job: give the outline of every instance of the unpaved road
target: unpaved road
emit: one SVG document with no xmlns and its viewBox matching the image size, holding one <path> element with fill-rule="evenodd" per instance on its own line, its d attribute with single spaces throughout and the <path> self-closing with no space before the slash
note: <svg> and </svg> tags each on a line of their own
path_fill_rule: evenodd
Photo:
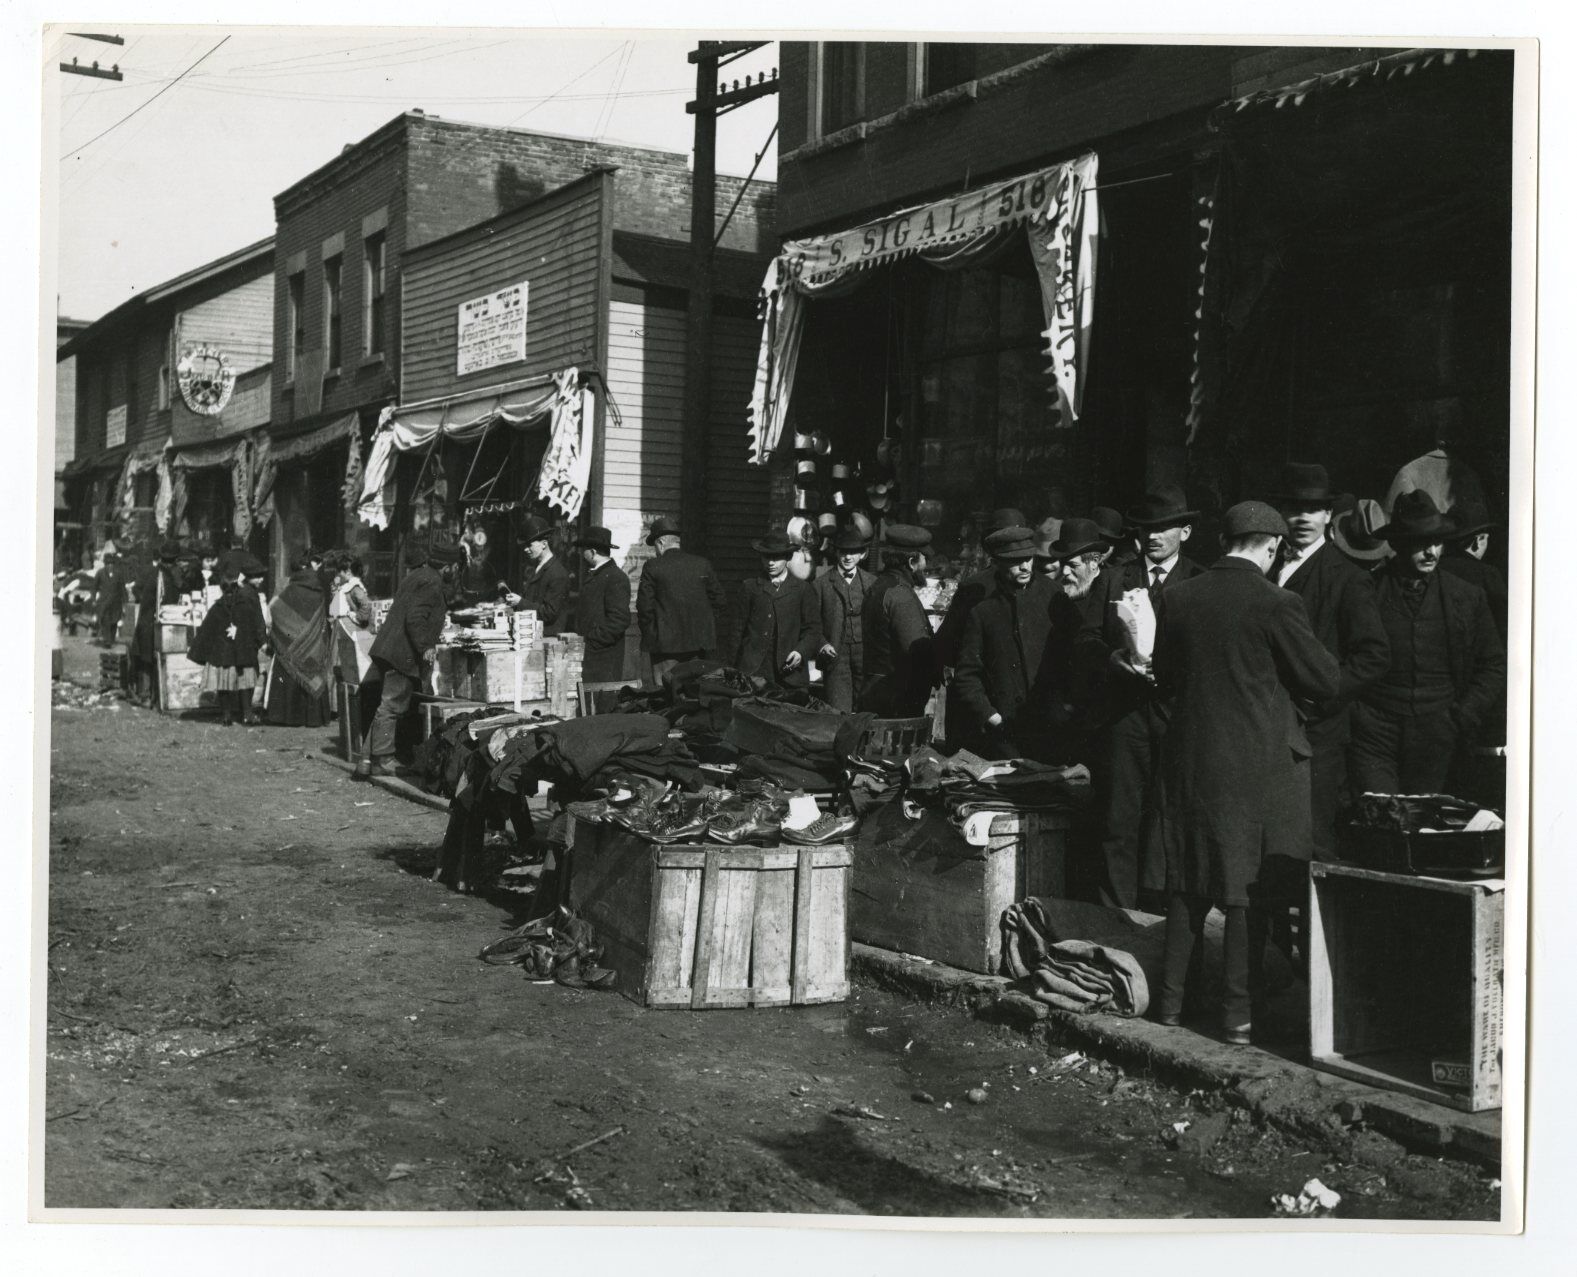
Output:
<svg viewBox="0 0 1577 1277">
<path fill-rule="evenodd" d="M 444 816 L 352 781 L 317 758 L 327 731 L 229 727 L 93 703 L 67 688 L 53 712 L 45 1200 L 49 1207 L 329 1208 L 375 1210 L 700 1210 L 1029 1217 L 1267 1217 L 1271 1198 L 1317 1176 L 1343 1194 L 1341 1216 L 1493 1218 L 1497 1196 L 1487 1176 L 1469 1167 L 1410 1156 L 1386 1168 L 1338 1164 L 1187 1096 L 1089 1061 L 1059 1064 L 1015 1035 L 866 989 L 842 1007 L 717 1012 L 645 1011 L 615 994 L 570 990 L 476 962 L 476 951 L 516 922 L 506 901 L 457 896 L 427 882 Z M 1220 1136 L 1205 1149 L 1170 1148 L 1163 1136 L 1181 1121 Z M 97 649 L 72 644 L 67 677 L 96 677 Z"/>
</svg>

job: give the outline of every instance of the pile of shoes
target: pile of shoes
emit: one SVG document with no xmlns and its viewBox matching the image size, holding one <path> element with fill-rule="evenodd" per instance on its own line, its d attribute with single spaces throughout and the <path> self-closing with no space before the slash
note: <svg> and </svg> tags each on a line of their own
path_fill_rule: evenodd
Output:
<svg viewBox="0 0 1577 1277">
<path fill-rule="evenodd" d="M 486 946 L 479 952 L 479 959 L 491 965 L 518 965 L 531 978 L 552 980 L 569 988 L 612 989 L 617 983 L 617 971 L 600 965 L 604 947 L 596 940 L 592 926 L 562 906 L 552 914 L 530 921 L 501 939 Z"/>
<path fill-rule="evenodd" d="M 758 778 L 746 778 L 741 781 L 737 790 L 727 796 L 718 806 L 707 825 L 707 834 L 711 841 L 731 845 L 750 843 L 770 843 L 778 841 L 783 821 L 789 810 L 788 795 L 771 781 Z"/>
<path fill-rule="evenodd" d="M 857 828 L 860 819 L 852 811 L 822 812 L 807 824 L 797 827 L 785 824 L 781 831 L 781 838 L 784 843 L 809 846 L 819 846 L 839 841 Z"/>
</svg>

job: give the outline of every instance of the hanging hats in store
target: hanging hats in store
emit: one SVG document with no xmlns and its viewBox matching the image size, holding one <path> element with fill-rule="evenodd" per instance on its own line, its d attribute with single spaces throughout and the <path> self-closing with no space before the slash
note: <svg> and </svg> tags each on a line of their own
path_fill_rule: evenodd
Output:
<svg viewBox="0 0 1577 1277">
<path fill-rule="evenodd" d="M 1333 503 L 1337 494 L 1331 490 L 1328 473 L 1324 466 L 1316 463 L 1298 463 L 1290 462 L 1283 465 L 1275 491 L 1268 494 L 1268 501 L 1280 504 L 1296 504 Z"/>
<path fill-rule="evenodd" d="M 871 520 L 863 511 L 855 510 L 850 513 L 849 520 L 849 525 L 858 530 L 868 541 L 874 537 L 875 528 Z"/>
<path fill-rule="evenodd" d="M 808 432 L 795 432 L 793 439 L 794 451 L 796 456 L 802 456 L 811 455 L 814 450 L 814 443 L 812 434 Z"/>
<path fill-rule="evenodd" d="M 1401 493 L 1394 502 L 1390 523 L 1376 531 L 1375 535 L 1395 545 L 1404 543 L 1425 544 L 1442 541 L 1455 534 L 1452 522 L 1440 512 L 1432 496 L 1422 489 Z"/>
<path fill-rule="evenodd" d="M 886 510 L 891 503 L 893 489 L 895 485 L 891 480 L 879 480 L 868 484 L 866 490 L 867 502 L 873 510 L 882 511 Z"/>
<path fill-rule="evenodd" d="M 797 488 L 794 492 L 794 507 L 796 511 L 805 514 L 811 514 L 816 512 L 820 504 L 819 493 L 815 488 Z"/>
<path fill-rule="evenodd" d="M 870 540 L 869 535 L 862 534 L 858 528 L 853 526 L 848 526 L 838 530 L 833 540 L 833 547 L 839 554 L 857 551 L 863 551 L 869 548 Z"/>
<path fill-rule="evenodd" d="M 818 429 L 811 433 L 811 449 L 817 457 L 830 455 L 832 448 L 830 436 L 823 430 Z"/>
<path fill-rule="evenodd" d="M 771 532 L 763 539 L 751 542 L 752 549 L 764 557 L 774 559 L 781 558 L 786 559 L 790 557 L 795 547 L 784 533 Z"/>
<path fill-rule="evenodd" d="M 1342 552 L 1351 558 L 1363 562 L 1377 562 L 1391 556 L 1393 552 L 1388 543 L 1376 535 L 1385 518 L 1383 509 L 1378 501 L 1370 498 L 1356 500 L 1354 508 L 1337 515 L 1330 527 L 1330 535 Z"/>
<path fill-rule="evenodd" d="M 655 545 L 658 539 L 664 536 L 680 536 L 680 529 L 678 521 L 664 515 L 658 515 L 653 521 L 649 532 L 645 540 L 647 545 Z"/>
<path fill-rule="evenodd" d="M 887 545 L 893 548 L 915 550 L 930 546 L 932 539 L 931 533 L 925 528 L 908 524 L 894 523 L 886 526 L 884 533 L 884 539 Z"/>
<path fill-rule="evenodd" d="M 1188 508 L 1183 488 L 1175 483 L 1164 483 L 1147 492 L 1142 502 L 1128 515 L 1128 522 L 1139 528 L 1165 528 L 1189 523 L 1200 515 L 1200 510 Z"/>
<path fill-rule="evenodd" d="M 812 543 L 816 536 L 816 526 L 809 519 L 802 516 L 794 516 L 789 519 L 786 526 L 786 534 L 792 544 L 803 545 Z"/>
<path fill-rule="evenodd" d="M 796 482 L 801 486 L 808 486 L 814 484 L 817 479 L 817 466 L 815 460 L 810 458 L 805 458 L 796 461 Z"/>
<path fill-rule="evenodd" d="M 819 532 L 824 535 L 830 535 L 838 526 L 837 515 L 831 511 L 825 511 L 818 516 L 817 525 Z"/>
<path fill-rule="evenodd" d="M 1034 557 L 1036 553 L 1036 535 L 1029 527 L 1020 525 L 1003 528 L 993 531 L 984 538 L 984 546 L 994 559 L 1015 560 Z"/>
<path fill-rule="evenodd" d="M 552 534 L 553 528 L 550 522 L 534 514 L 528 514 L 521 522 L 517 538 L 519 544 L 526 545 L 538 540 L 546 539 Z"/>
<path fill-rule="evenodd" d="M 589 526 L 575 541 L 576 547 L 593 549 L 602 554 L 610 554 L 614 548 L 611 530 L 605 527 L 595 526 Z"/>
<path fill-rule="evenodd" d="M 846 463 L 835 463 L 831 468 L 831 476 L 834 481 L 839 483 L 844 482 L 850 479 L 852 475 L 851 466 Z"/>
<path fill-rule="evenodd" d="M 1251 500 L 1238 503 L 1227 510 L 1223 518 L 1222 535 L 1228 538 L 1252 534 L 1260 534 L 1284 538 L 1288 533 L 1286 521 L 1278 511 L 1264 502 Z"/>
<path fill-rule="evenodd" d="M 1097 506 L 1090 511 L 1089 520 L 1095 524 L 1106 541 L 1115 543 L 1124 537 L 1124 521 L 1121 514 L 1111 507 Z"/>
</svg>

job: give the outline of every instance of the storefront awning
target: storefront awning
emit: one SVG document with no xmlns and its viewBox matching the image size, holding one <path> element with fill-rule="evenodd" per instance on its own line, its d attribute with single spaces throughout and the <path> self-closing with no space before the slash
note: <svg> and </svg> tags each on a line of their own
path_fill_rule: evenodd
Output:
<svg viewBox="0 0 1577 1277">
<path fill-rule="evenodd" d="M 766 273 L 760 296 L 763 333 L 751 408 L 752 461 L 763 465 L 782 437 L 795 373 L 807 299 L 840 294 L 857 285 L 861 271 L 914 256 L 939 269 L 960 269 L 976 263 L 1000 246 L 1004 236 L 1023 226 L 1039 274 L 1047 327 L 1044 333 L 1063 426 L 1073 425 L 1081 410 L 1093 310 L 1098 227 L 1097 156 L 1091 152 L 1074 160 L 1000 182 L 953 198 L 905 210 L 845 231 L 786 242 Z"/>
</svg>

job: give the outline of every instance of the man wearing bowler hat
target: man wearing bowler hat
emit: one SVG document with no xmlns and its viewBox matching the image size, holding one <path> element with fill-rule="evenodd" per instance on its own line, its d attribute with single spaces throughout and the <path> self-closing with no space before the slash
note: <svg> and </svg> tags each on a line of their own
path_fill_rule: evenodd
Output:
<svg viewBox="0 0 1577 1277">
<path fill-rule="evenodd" d="M 1498 568 L 1485 560 L 1491 530 L 1496 527 L 1485 506 L 1477 501 L 1465 501 L 1457 504 L 1450 512 L 1453 531 L 1441 563 L 1443 569 L 1484 589 L 1503 642 L 1506 636 L 1508 620 L 1508 585 L 1505 577 Z"/>
<path fill-rule="evenodd" d="M 856 691 L 864 682 L 864 636 L 861 618 L 866 594 L 876 581 L 876 574 L 862 566 L 871 540 L 852 524 L 838 531 L 833 538 L 834 562 L 820 572 L 814 583 L 818 605 L 821 642 L 815 658 L 824 671 L 824 689 L 827 701 L 832 707 L 846 713 L 853 711 Z"/>
<path fill-rule="evenodd" d="M 1391 659 L 1387 672 L 1365 690 L 1354 710 L 1350 758 L 1355 793 L 1420 794 L 1443 791 L 1458 746 L 1474 738 L 1498 706 L 1505 684 L 1507 656 L 1483 589 L 1440 568 L 1445 542 L 1456 530 L 1428 493 L 1417 489 L 1397 496 L 1390 521 L 1379 533 L 1397 551 L 1377 581 L 1378 610 L 1389 640 Z"/>
<path fill-rule="evenodd" d="M 1170 592 L 1161 611 L 1154 663 L 1156 681 L 1169 703 L 1169 722 L 1157 776 L 1156 817 L 1148 841 L 1162 854 L 1146 860 L 1146 887 L 1165 887 L 1167 911 L 1163 975 L 1153 1003 L 1154 1017 L 1164 1023 L 1180 1023 L 1186 982 L 1212 904 L 1225 913 L 1221 1027 L 1228 1042 L 1247 1045 L 1267 928 L 1253 907 L 1275 861 L 1308 861 L 1311 851 L 1308 767 L 1311 753 L 1295 704 L 1299 701 L 1323 702 L 1337 695 L 1341 678 L 1338 662 L 1314 634 L 1300 598 L 1265 579 L 1287 530 L 1281 515 L 1263 503 L 1249 500 L 1227 510 L 1223 523 L 1223 557 Z"/>
<path fill-rule="evenodd" d="M 883 569 L 867 592 L 861 618 L 866 680 L 857 697 L 858 708 L 889 719 L 921 716 L 938 675 L 932 628 L 915 588 L 925 583 L 926 549 L 932 541 L 930 531 L 918 526 L 893 522 L 884 529 Z"/>
<path fill-rule="evenodd" d="M 585 643 L 581 679 L 587 683 L 616 681 L 624 676 L 625 637 L 631 619 L 629 578 L 612 560 L 611 530 L 604 527 L 590 527 L 576 542 L 587 569 L 576 607 L 575 632 L 583 636 Z"/>
<path fill-rule="evenodd" d="M 1360 693 L 1387 672 L 1391 651 L 1379 613 L 1372 576 L 1348 561 L 1329 537 L 1335 498 L 1324 465 L 1288 462 L 1270 499 L 1287 524 L 1287 532 L 1270 578 L 1301 597 L 1313 631 L 1339 664 L 1342 678 L 1337 695 L 1326 701 L 1301 705 L 1313 754 L 1310 770 L 1314 857 L 1326 862 L 1336 860 L 1335 830 L 1346 782 L 1348 744 L 1351 737 L 1351 705 Z"/>
<path fill-rule="evenodd" d="M 1123 566 L 1133 562 L 1138 556 L 1135 540 L 1125 525 L 1122 515 L 1112 507 L 1098 506 L 1091 509 L 1089 518 L 1099 528 L 1107 546 L 1106 562 L 1115 566 Z"/>
<path fill-rule="evenodd" d="M 528 563 L 520 593 L 507 593 L 505 599 L 513 609 L 535 611 L 546 637 L 562 634 L 568 615 L 568 604 L 572 578 L 568 568 L 553 553 L 550 542 L 552 525 L 536 515 L 527 515 L 517 538 Z"/>
<path fill-rule="evenodd" d="M 774 532 L 751 546 L 762 557 L 763 575 L 742 582 L 744 623 L 733 665 L 743 673 L 785 689 L 802 689 L 808 686 L 808 663 L 819 644 L 817 600 L 813 586 L 788 572 L 788 563 L 794 547 L 785 534 Z"/>
<path fill-rule="evenodd" d="M 946 681 L 945 700 L 945 729 L 950 738 L 953 734 L 955 721 L 961 726 L 967 721 L 967 714 L 959 700 L 952 672 L 957 663 L 969 614 L 984 600 L 996 591 L 999 576 L 994 565 L 989 565 L 959 580 L 942 620 L 935 632 L 934 649 L 938 663 L 937 676 Z M 1027 526 L 1028 521 L 1022 510 L 1006 507 L 993 511 L 987 523 L 986 539 L 1002 529 Z"/>
<path fill-rule="evenodd" d="M 1079 643 L 1080 668 L 1088 672 L 1081 714 L 1095 726 L 1091 766 L 1095 814 L 1101 825 L 1098 899 L 1103 905 L 1136 908 L 1141 880 L 1141 826 L 1167 717 L 1149 671 L 1132 661 L 1116 612 L 1116 603 L 1130 590 L 1146 591 L 1159 618 L 1168 591 L 1203 571 L 1180 553 L 1199 511 L 1189 508 L 1180 484 L 1165 483 L 1150 491 L 1127 518 L 1143 553 L 1134 563 L 1106 567 L 1094 585 Z"/>
<path fill-rule="evenodd" d="M 717 617 L 724 607 L 724 593 L 708 560 L 682 549 L 677 521 L 661 515 L 654 520 L 646 541 L 657 553 L 643 565 L 637 592 L 637 612 L 641 634 L 641 648 L 651 662 L 653 683 L 660 685 L 663 675 L 678 662 L 712 656 L 718 648 Z"/>
</svg>

